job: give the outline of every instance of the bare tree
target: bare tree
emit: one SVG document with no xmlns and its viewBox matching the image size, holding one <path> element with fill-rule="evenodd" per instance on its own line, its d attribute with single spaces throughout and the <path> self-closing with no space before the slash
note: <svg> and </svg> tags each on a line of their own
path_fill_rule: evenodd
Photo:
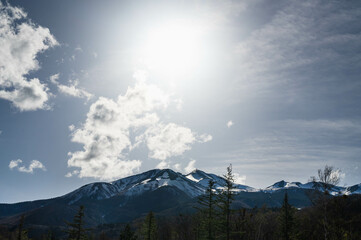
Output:
<svg viewBox="0 0 361 240">
<path fill-rule="evenodd" d="M 339 184 L 340 180 L 340 172 L 342 172 L 338 169 L 336 169 L 332 166 L 330 166 L 326 165 L 322 171 L 322 169 L 318 169 L 318 175 L 316 178 L 315 176 L 311 177 L 312 181 L 315 182 L 319 182 L 321 185 L 323 189 L 322 190 L 326 193 L 324 194 L 329 194 L 329 190 L 331 190 L 332 186 Z"/>
<path fill-rule="evenodd" d="M 321 202 L 323 209 L 323 218 L 322 223 L 324 231 L 324 239 L 327 240 L 328 238 L 329 227 L 327 215 L 328 211 L 327 206 L 328 195 L 330 194 L 330 191 L 334 185 L 337 185 L 340 181 L 340 170 L 336 169 L 332 166 L 330 166 L 326 165 L 322 171 L 322 169 L 318 169 L 318 177 L 312 176 L 314 177 L 311 177 L 312 181 L 315 183 L 319 182 L 324 193 L 321 198 Z"/>
</svg>

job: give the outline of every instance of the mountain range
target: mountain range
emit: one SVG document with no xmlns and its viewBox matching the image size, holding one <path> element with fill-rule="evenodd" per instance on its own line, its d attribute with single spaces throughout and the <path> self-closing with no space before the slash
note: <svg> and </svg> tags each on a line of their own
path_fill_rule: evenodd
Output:
<svg viewBox="0 0 361 240">
<path fill-rule="evenodd" d="M 197 201 L 197 197 L 205 193 L 209 180 L 214 180 L 216 189 L 220 190 L 225 187 L 226 181 L 223 177 L 197 170 L 185 175 L 170 169 L 156 169 L 110 182 L 97 182 L 85 185 L 65 195 L 51 199 L 23 202 L 12 204 L 0 204 L 0 224 L 11 225 L 17 224 L 21 215 L 25 214 L 27 224 L 38 227 L 49 227 L 64 226 L 66 221 L 71 221 L 81 204 L 85 206 L 85 221 L 90 226 L 96 226 L 100 224 L 106 224 L 128 222 L 143 216 L 150 211 L 156 212 L 159 216 L 182 213 L 190 213 L 195 211 L 194 207 Z M 322 191 L 321 183 L 315 182 L 305 183 L 280 181 L 264 189 L 258 189 L 235 183 L 235 193 L 234 208 L 251 208 L 264 206 L 271 207 L 281 207 L 285 192 L 287 191 L 290 204 L 298 208 L 302 208 L 311 205 L 312 198 L 318 192 Z M 361 194 L 361 183 L 350 187 L 330 186 L 330 195 L 344 195 Z"/>
</svg>

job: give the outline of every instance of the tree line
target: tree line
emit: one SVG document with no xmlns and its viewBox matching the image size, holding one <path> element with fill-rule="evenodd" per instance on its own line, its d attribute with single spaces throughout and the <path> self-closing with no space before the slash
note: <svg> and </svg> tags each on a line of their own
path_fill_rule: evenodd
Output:
<svg viewBox="0 0 361 240">
<path fill-rule="evenodd" d="M 312 179 L 319 184 L 320 191 L 309 197 L 313 200 L 312 206 L 301 209 L 297 209 L 289 204 L 288 192 L 285 192 L 282 208 L 269 208 L 265 207 L 249 209 L 244 208 L 236 209 L 232 206 L 236 193 L 231 164 L 224 175 L 226 183 L 224 188 L 217 188 L 217 183 L 210 179 L 205 194 L 199 197 L 194 207 L 196 213 L 164 217 L 158 216 L 150 211 L 143 219 L 124 224 L 116 234 L 110 234 L 103 232 L 96 234 L 92 230 L 85 227 L 84 218 L 84 207 L 80 206 L 72 222 L 67 222 L 67 228 L 64 232 L 64 237 L 59 239 L 75 240 L 108 239 L 131 240 L 277 240 L 302 240 L 306 239 L 343 240 L 361 239 L 361 195 L 330 197 L 331 186 L 339 182 L 334 168 L 327 166 L 323 169 L 318 171 L 318 176 Z M 17 230 L 5 235 L 0 228 L 0 239 L 7 239 L 28 240 L 27 232 L 24 228 L 24 217 L 22 217 Z M 58 239 L 50 232 L 43 236 L 43 240 Z"/>
</svg>

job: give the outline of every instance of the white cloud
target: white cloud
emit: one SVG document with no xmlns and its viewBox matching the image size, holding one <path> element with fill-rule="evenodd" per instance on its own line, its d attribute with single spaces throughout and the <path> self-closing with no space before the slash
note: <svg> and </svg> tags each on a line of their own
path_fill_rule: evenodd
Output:
<svg viewBox="0 0 361 240">
<path fill-rule="evenodd" d="M 27 111 L 39 109 L 46 109 L 50 108 L 45 104 L 48 99 L 48 88 L 37 79 L 35 78 L 28 81 L 23 81 L 20 86 L 12 91 L 0 90 L 0 98 L 2 98 L 11 101 L 13 104 L 15 106 L 22 111 Z"/>
<path fill-rule="evenodd" d="M 75 129 L 75 125 L 71 124 L 73 125 L 68 126 L 69 130 L 72 131 Z"/>
<path fill-rule="evenodd" d="M 234 125 L 233 121 L 231 120 L 227 122 L 227 127 L 229 128 Z"/>
<path fill-rule="evenodd" d="M 78 81 L 71 81 L 70 85 L 69 86 L 60 84 L 57 85 L 60 92 L 64 93 L 63 94 L 79 98 L 85 98 L 88 100 L 90 100 L 93 96 L 92 94 L 82 89 L 77 88 L 78 84 Z"/>
<path fill-rule="evenodd" d="M 73 176 L 75 176 L 79 174 L 79 171 L 77 170 L 73 170 L 72 172 L 68 172 L 65 176 L 65 177 L 69 178 Z"/>
<path fill-rule="evenodd" d="M 173 123 L 165 124 L 160 121 L 157 111 L 164 110 L 170 104 L 169 96 L 156 86 L 147 84 L 138 78 L 134 87 L 129 87 L 125 94 L 118 96 L 117 101 L 102 97 L 92 104 L 88 113 L 85 123 L 79 129 L 73 129 L 72 137 L 72 141 L 83 144 L 83 150 L 71 153 L 68 162 L 69 167 L 79 167 L 79 177 L 92 177 L 106 180 L 110 180 L 129 175 L 138 170 L 141 165 L 141 161 L 137 160 L 129 160 L 128 154 L 135 148 L 139 147 L 141 143 L 145 143 L 149 150 L 149 156 L 153 158 L 161 160 L 157 167 L 162 168 L 169 167 L 169 163 L 166 161 L 169 157 L 181 155 L 184 151 L 191 149 L 191 144 L 197 142 L 203 142 L 211 140 L 211 136 L 207 135 L 203 135 L 199 136 L 187 128 Z M 136 140 L 132 143 L 131 138 Z"/>
<path fill-rule="evenodd" d="M 169 162 L 165 161 L 161 161 L 156 167 L 158 169 L 165 169 L 170 167 Z"/>
<path fill-rule="evenodd" d="M 9 167 L 12 171 L 12 169 L 16 168 L 18 171 L 28 173 L 33 173 L 34 171 L 34 169 L 40 169 L 44 171 L 46 171 L 46 169 L 44 165 L 39 161 L 37 160 L 33 160 L 31 161 L 29 167 L 21 166 L 22 162 L 23 161 L 19 159 L 17 160 L 11 160 L 9 164 Z"/>
<path fill-rule="evenodd" d="M 196 169 L 195 166 L 196 160 L 192 159 L 194 160 L 189 161 L 188 165 L 184 168 L 185 172 L 188 173 L 189 173 Z"/>
<path fill-rule="evenodd" d="M 175 163 L 177 164 L 173 164 L 175 165 L 173 166 L 175 170 L 179 172 L 180 170 L 181 172 L 181 164 L 179 163 Z"/>
<path fill-rule="evenodd" d="M 51 83 L 55 84 L 56 86 L 58 84 L 57 80 L 58 80 L 60 75 L 58 72 L 57 74 L 51 75 L 49 78 Z"/>
<path fill-rule="evenodd" d="M 243 184 L 243 186 L 246 182 L 246 176 L 244 175 L 240 175 L 237 173 L 233 173 L 234 177 L 234 182 L 237 184 Z"/>
<path fill-rule="evenodd" d="M 9 168 L 12 169 L 16 167 L 23 162 L 21 161 L 23 160 L 17 159 L 19 160 L 11 160 L 9 164 Z"/>
<path fill-rule="evenodd" d="M 64 85 L 59 83 L 58 81 L 60 74 L 58 73 L 53 75 L 49 78 L 52 83 L 57 86 L 57 87 L 59 91 L 60 92 L 66 95 L 75 97 L 80 98 L 85 98 L 88 100 L 90 100 L 93 96 L 92 94 L 88 92 L 83 89 L 78 88 L 79 82 L 78 80 L 69 81 L 70 85 Z"/>
<path fill-rule="evenodd" d="M 26 13 L 19 8 L 11 6 L 7 4 L 0 3 L 0 70 L 0 97 L 10 101 L 21 111 L 27 111 L 41 109 L 47 109 L 48 93 L 48 88 L 36 78 L 27 80 L 26 75 L 30 72 L 40 68 L 38 61 L 36 60 L 36 56 L 50 47 L 56 46 L 58 43 L 50 33 L 49 29 L 38 26 L 29 21 L 26 17 Z"/>
<path fill-rule="evenodd" d="M 165 125 L 160 123 L 148 129 L 145 135 L 145 141 L 149 150 L 149 157 L 161 160 L 165 160 L 172 156 L 178 156 L 182 154 L 187 150 L 191 149 L 191 145 L 196 141 L 196 135 L 188 128 L 171 123 Z"/>
<path fill-rule="evenodd" d="M 335 169 L 337 170 L 334 170 L 331 174 L 330 178 L 333 179 L 340 179 L 341 182 L 345 177 L 347 175 L 339 169 Z"/>
</svg>

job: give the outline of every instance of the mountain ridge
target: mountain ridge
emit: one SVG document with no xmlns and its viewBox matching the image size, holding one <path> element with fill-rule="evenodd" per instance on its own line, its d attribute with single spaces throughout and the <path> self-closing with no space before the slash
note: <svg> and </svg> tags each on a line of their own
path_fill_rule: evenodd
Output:
<svg viewBox="0 0 361 240">
<path fill-rule="evenodd" d="M 153 211 L 160 215 L 188 213 L 195 212 L 194 207 L 197 202 L 197 197 L 206 192 L 209 180 L 215 181 L 216 190 L 220 191 L 225 185 L 226 181 L 223 177 L 197 169 L 188 174 L 184 174 L 168 169 L 155 169 L 130 176 L 110 182 L 96 182 L 87 184 L 71 192 L 55 198 L 7 204 L 0 204 L 0 224 L 13 225 L 19 221 L 21 215 L 25 214 L 27 221 L 33 225 L 40 226 L 64 226 L 64 221 L 71 221 L 79 206 L 85 206 L 87 219 L 90 225 L 94 226 L 105 223 L 128 222 L 143 216 L 149 211 Z M 251 208 L 264 206 L 271 207 L 281 207 L 285 192 L 288 192 L 290 204 L 298 208 L 308 207 L 312 204 L 311 198 L 315 192 L 320 192 L 320 183 L 311 182 L 303 184 L 299 182 L 287 182 L 282 180 L 260 190 L 246 185 L 235 184 L 235 198 L 233 204 L 235 208 Z M 348 187 L 332 186 L 331 195 L 347 194 L 345 195 L 361 194 L 361 183 Z"/>
</svg>

